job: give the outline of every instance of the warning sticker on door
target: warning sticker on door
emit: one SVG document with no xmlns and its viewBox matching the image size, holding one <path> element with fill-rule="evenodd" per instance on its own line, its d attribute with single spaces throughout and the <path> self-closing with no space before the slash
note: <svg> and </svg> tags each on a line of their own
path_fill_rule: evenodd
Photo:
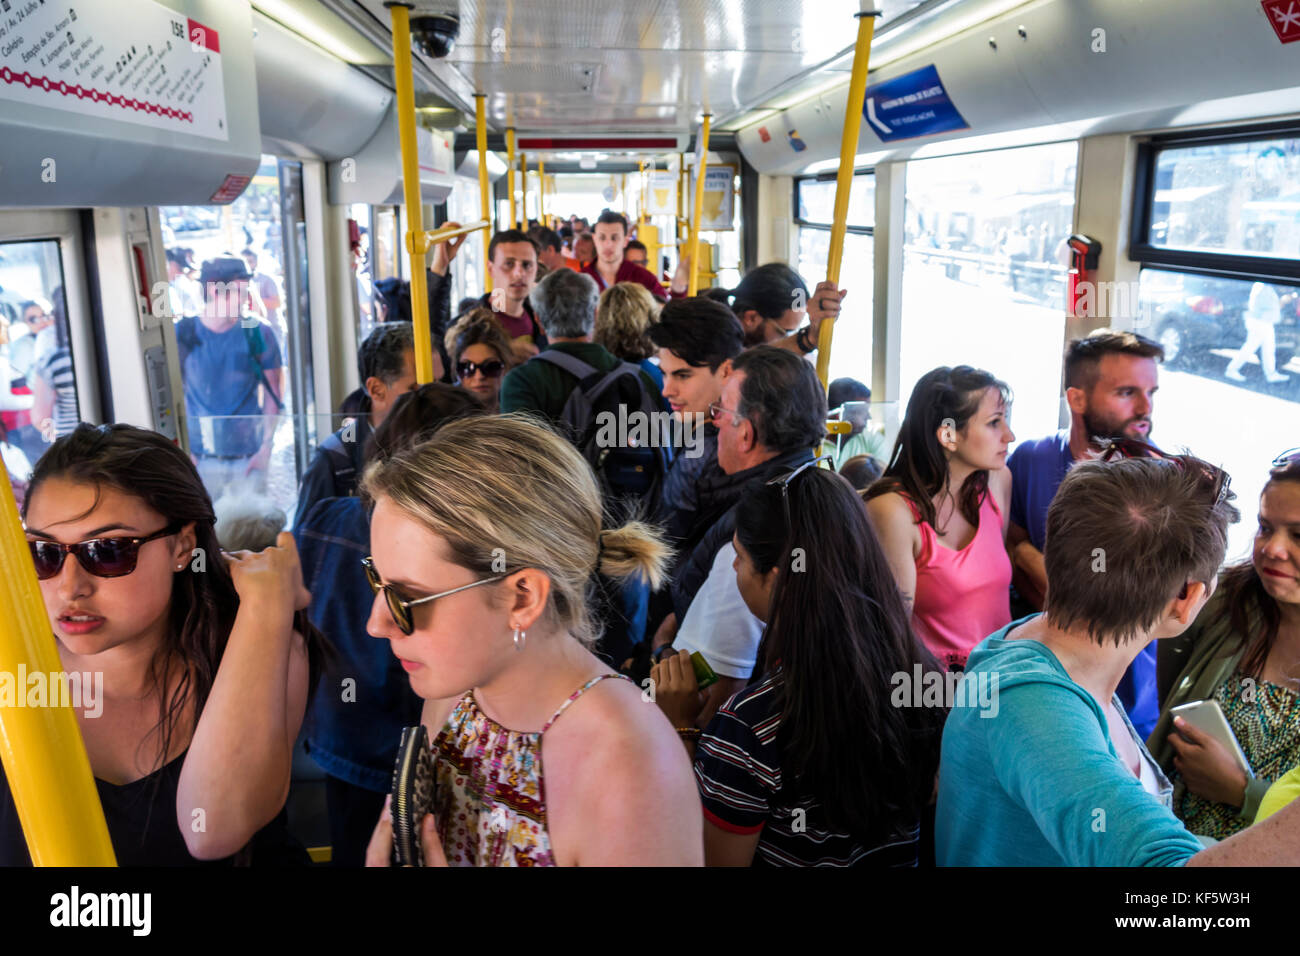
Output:
<svg viewBox="0 0 1300 956">
<path fill-rule="evenodd" d="M 150 0 L 0 0 L 0 98 L 34 105 L 228 141 L 219 35 L 216 30 Z"/>
<path fill-rule="evenodd" d="M 1263 0 L 1262 4 L 1267 18 L 1282 43 L 1288 43 L 1300 40 L 1300 0 Z"/>
</svg>

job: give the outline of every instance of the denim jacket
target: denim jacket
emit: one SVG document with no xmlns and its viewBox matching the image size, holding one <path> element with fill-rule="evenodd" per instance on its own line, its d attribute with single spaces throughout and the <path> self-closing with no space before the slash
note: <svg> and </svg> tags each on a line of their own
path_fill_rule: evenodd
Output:
<svg viewBox="0 0 1300 956">
<path fill-rule="evenodd" d="M 369 636 L 365 626 L 374 599 L 360 561 L 369 553 L 369 521 L 360 498 L 327 498 L 315 504 L 294 532 L 305 583 L 312 595 L 308 616 L 336 647 L 338 659 L 327 662 L 306 718 L 306 745 L 311 756 L 329 775 L 374 792 L 388 792 L 402 728 L 419 723 L 422 704 L 386 641 Z"/>
</svg>

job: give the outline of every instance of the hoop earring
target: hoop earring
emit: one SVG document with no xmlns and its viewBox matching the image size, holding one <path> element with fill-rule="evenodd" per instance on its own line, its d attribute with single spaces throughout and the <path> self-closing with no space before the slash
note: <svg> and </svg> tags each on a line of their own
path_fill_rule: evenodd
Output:
<svg viewBox="0 0 1300 956">
<path fill-rule="evenodd" d="M 526 631 L 522 631 L 518 628 L 515 628 L 513 634 L 513 640 L 516 651 L 522 651 L 526 641 Z"/>
</svg>

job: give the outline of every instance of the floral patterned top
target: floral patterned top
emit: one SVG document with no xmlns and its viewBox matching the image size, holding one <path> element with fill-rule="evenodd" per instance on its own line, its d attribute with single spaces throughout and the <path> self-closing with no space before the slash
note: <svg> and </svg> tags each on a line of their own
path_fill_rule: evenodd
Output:
<svg viewBox="0 0 1300 956">
<path fill-rule="evenodd" d="M 611 673 L 597 676 L 576 690 L 564 701 L 539 732 L 521 732 L 504 728 L 482 712 L 470 691 L 455 706 L 431 746 L 435 759 L 435 791 L 434 810 L 439 836 L 448 864 L 455 866 L 555 866 L 555 861 L 547 827 L 541 751 L 542 736 L 577 698 L 603 679 L 622 676 Z"/>
<path fill-rule="evenodd" d="M 1239 670 L 1224 680 L 1214 695 L 1256 776 L 1273 781 L 1300 763 L 1300 694 L 1289 688 L 1266 681 L 1256 682 Z M 1222 840 L 1244 829 L 1254 821 L 1240 817 L 1238 808 L 1209 800 L 1187 789 L 1175 811 L 1191 832 Z"/>
</svg>

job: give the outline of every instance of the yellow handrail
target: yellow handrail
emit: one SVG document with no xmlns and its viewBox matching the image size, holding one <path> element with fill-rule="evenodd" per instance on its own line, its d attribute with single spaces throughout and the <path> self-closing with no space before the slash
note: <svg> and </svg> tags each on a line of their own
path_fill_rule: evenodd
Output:
<svg viewBox="0 0 1300 956">
<path fill-rule="evenodd" d="M 704 176 L 706 167 L 711 114 L 706 112 L 703 116 L 698 152 L 700 156 L 699 168 L 696 172 L 696 182 L 692 217 L 689 227 L 688 251 L 689 264 L 688 296 L 693 297 L 697 294 L 699 267 L 697 259 L 699 236 L 699 226 L 702 221 Z"/>
<path fill-rule="evenodd" d="M 841 140 L 841 148 L 827 267 L 827 281 L 838 285 L 854 166 L 863 113 L 870 47 L 874 29 L 875 18 L 880 11 L 865 11 L 858 14 L 858 31 Z M 823 388 L 827 388 L 834 320 L 828 319 L 821 322 L 818 338 L 817 373 Z"/>
<path fill-rule="evenodd" d="M 509 224 L 508 228 L 513 229 L 517 227 L 517 222 L 515 192 L 515 130 L 511 127 L 506 129 L 507 161 L 507 186 L 509 197 Z"/>
<path fill-rule="evenodd" d="M 459 226 L 444 226 L 434 230 L 423 232 L 423 239 L 427 249 L 436 244 L 452 238 L 481 230 L 486 230 L 490 225 L 489 220 L 482 220 Z"/>
<path fill-rule="evenodd" d="M 482 220 L 490 223 L 493 217 L 492 206 L 489 194 L 489 180 L 487 162 L 486 126 L 485 111 L 485 94 L 475 94 L 476 122 L 476 146 L 478 161 L 478 170 L 480 194 L 480 212 Z M 488 268 L 488 251 L 490 243 L 490 228 L 483 233 L 482 242 L 483 282 L 487 293 L 492 290 L 491 274 Z"/>
<path fill-rule="evenodd" d="M 528 178 L 528 167 L 526 153 L 520 153 L 521 171 L 521 194 L 520 215 L 518 225 L 519 231 L 526 231 L 528 218 L 527 213 Z"/>
<path fill-rule="evenodd" d="M 540 183 L 538 208 L 539 207 L 538 223 L 549 228 L 546 217 L 545 210 L 546 190 L 545 167 L 544 160 L 539 160 L 538 167 L 538 172 Z"/>
<path fill-rule="evenodd" d="M 422 214 L 409 25 L 409 7 L 396 4 L 390 7 L 394 50 L 394 77 L 397 89 L 397 110 L 403 174 L 404 202 L 409 230 L 406 235 L 406 245 L 410 259 L 410 286 L 417 382 L 423 384 L 433 382 L 432 344 L 430 330 L 425 255 L 428 250 L 422 225 Z"/>
<path fill-rule="evenodd" d="M 0 756 L 32 861 L 36 866 L 116 866 L 115 856 L 76 715 L 67 701 L 62 701 L 61 665 L 9 481 L 0 478 L 0 625 L 0 672 L 14 682 L 15 699 L 0 706 Z M 29 704 L 31 677 L 39 677 L 48 692 L 43 705 Z M 63 706 L 54 706 L 53 693 L 58 686 Z M 102 673 L 95 690 L 103 699 Z"/>
</svg>

